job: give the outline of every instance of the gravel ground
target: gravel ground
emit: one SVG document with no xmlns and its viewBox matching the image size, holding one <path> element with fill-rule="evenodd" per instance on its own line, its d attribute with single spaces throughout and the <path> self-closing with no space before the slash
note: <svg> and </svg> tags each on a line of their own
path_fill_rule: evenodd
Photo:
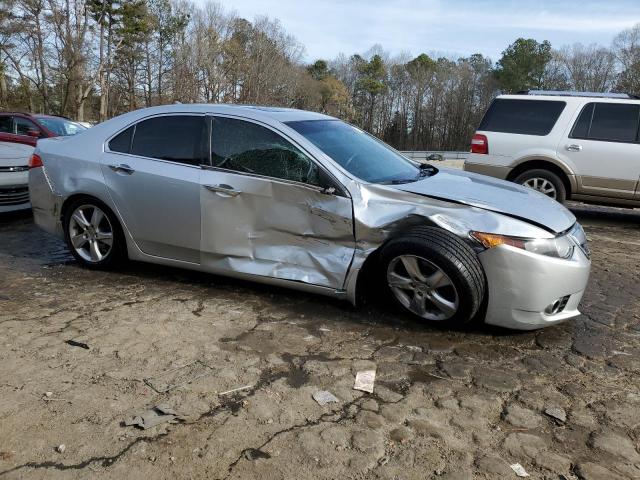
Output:
<svg viewBox="0 0 640 480">
<path fill-rule="evenodd" d="M 574 210 L 588 232 L 593 252 L 593 272 L 579 319 L 538 332 L 518 333 L 477 326 L 458 330 L 438 328 L 416 322 L 391 307 L 376 303 L 356 309 L 332 299 L 182 270 L 131 263 L 114 272 L 95 272 L 80 268 L 67 253 L 62 243 L 35 228 L 29 215 L 0 217 L 0 478 L 102 478 L 425 479 L 518 478 L 509 465 L 519 463 L 534 479 L 640 479 L 640 316 L 638 271 L 640 267 L 640 214 L 636 211 L 575 206 Z M 353 390 L 355 372 L 371 368 L 378 370 L 373 394 Z M 125 421 L 158 405 L 171 414 L 164 418 L 145 415 L 136 422 L 173 419 L 144 430 Z M 339 401 L 321 406 L 311 396 L 319 390 L 329 390 Z M 88 349 L 64 343 L 71 340 L 87 344 Z"/>
</svg>

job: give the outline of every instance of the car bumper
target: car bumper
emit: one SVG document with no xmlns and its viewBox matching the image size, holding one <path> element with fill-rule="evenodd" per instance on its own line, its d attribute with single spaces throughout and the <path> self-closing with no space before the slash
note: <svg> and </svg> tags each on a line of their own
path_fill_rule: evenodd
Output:
<svg viewBox="0 0 640 480">
<path fill-rule="evenodd" d="M 32 209 L 35 223 L 42 229 L 59 237 L 63 237 L 61 222 L 60 220 L 63 197 L 55 193 L 46 174 L 45 167 L 31 169 L 29 172 L 29 187 Z"/>
<path fill-rule="evenodd" d="M 562 322 L 579 315 L 578 305 L 588 282 L 591 262 L 577 246 L 571 259 L 566 260 L 549 257 L 525 251 L 514 247 L 503 245 L 483 252 L 478 255 L 486 273 L 488 288 L 488 302 L 485 322 L 492 325 L 521 330 L 533 330 Z M 558 301 L 565 303 L 564 309 L 550 314 L 548 308 Z"/>
<path fill-rule="evenodd" d="M 28 186 L 28 171 L 4 172 L 3 170 L 0 174 L 0 213 L 8 212 L 26 209 L 30 208 Z"/>
</svg>

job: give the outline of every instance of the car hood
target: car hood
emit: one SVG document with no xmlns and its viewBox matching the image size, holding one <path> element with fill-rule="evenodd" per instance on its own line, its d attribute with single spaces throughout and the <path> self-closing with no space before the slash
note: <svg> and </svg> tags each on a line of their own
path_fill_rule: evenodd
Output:
<svg viewBox="0 0 640 480">
<path fill-rule="evenodd" d="M 394 185 L 395 188 L 408 192 L 429 197 L 455 202 L 496 212 L 527 221 L 554 233 L 559 233 L 567 230 L 575 223 L 576 219 L 572 213 L 559 203 L 536 191 L 513 183 L 469 172 L 445 168 L 439 168 L 436 174 L 416 182 Z"/>
</svg>

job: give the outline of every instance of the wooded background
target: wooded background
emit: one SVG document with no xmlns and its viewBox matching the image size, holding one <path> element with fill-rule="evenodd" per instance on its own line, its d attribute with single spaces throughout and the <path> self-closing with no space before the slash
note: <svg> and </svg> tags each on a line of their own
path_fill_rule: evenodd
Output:
<svg viewBox="0 0 640 480">
<path fill-rule="evenodd" d="M 640 24 L 619 33 L 610 46 L 577 44 L 555 48 L 548 42 L 519 38 L 507 47 L 496 63 L 480 54 L 458 59 L 421 54 L 414 58 L 391 55 L 378 45 L 363 53 L 304 63 L 304 46 L 284 30 L 278 20 L 260 16 L 249 22 L 217 3 L 196 4 L 183 0 L 0 0 L 0 109 L 63 115 L 78 120 L 100 121 L 136 108 L 176 102 L 239 103 L 286 106 L 325 112 L 357 124 L 402 150 L 467 150 L 471 137 L 490 101 L 497 93 L 533 89 L 640 92 Z"/>
</svg>

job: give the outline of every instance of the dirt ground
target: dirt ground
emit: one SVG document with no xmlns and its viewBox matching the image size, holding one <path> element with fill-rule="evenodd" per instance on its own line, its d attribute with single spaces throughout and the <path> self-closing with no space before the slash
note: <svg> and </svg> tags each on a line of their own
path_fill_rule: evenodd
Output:
<svg viewBox="0 0 640 480">
<path fill-rule="evenodd" d="M 387 306 L 376 304 L 360 308 L 322 297 L 175 269 L 132 263 L 115 272 L 94 272 L 78 267 L 61 242 L 38 230 L 26 214 L 0 218 L 0 478 L 96 478 L 426 479 L 518 478 L 509 465 L 518 463 L 535 479 L 640 479 L 640 282 L 640 212 L 579 206 L 573 209 L 587 231 L 593 253 L 593 273 L 582 304 L 583 316 L 562 325 L 535 332 L 521 333 L 478 327 L 454 330 L 423 325 Z M 173 419 L 145 430 L 123 422 L 160 404 L 177 413 L 157 420 Z M 355 372 L 372 367 L 378 371 L 373 395 L 353 389 Z M 328 390 L 340 401 L 320 406 L 311 396 L 319 390 Z M 64 343 L 71 340 L 87 344 L 88 349 Z"/>
</svg>

